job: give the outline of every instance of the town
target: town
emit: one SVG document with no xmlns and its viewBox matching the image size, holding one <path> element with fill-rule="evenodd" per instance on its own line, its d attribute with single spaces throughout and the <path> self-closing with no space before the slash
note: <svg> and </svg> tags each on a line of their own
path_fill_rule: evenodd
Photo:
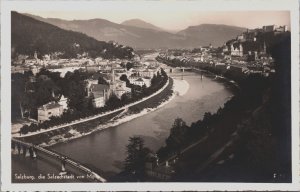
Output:
<svg viewBox="0 0 300 192">
<path fill-rule="evenodd" d="M 34 94 L 34 84 L 54 80 L 44 74 L 40 74 L 40 70 L 48 70 L 52 72 L 59 72 L 61 77 L 64 78 L 68 72 L 73 72 L 77 70 L 88 74 L 85 80 L 85 96 L 91 99 L 92 105 L 96 108 L 104 107 L 109 98 L 114 95 L 119 99 L 126 96 L 131 98 L 133 86 L 150 87 L 153 76 L 161 69 L 158 61 L 163 61 L 175 67 L 183 67 L 187 65 L 203 69 L 212 68 L 217 72 L 221 74 L 230 71 L 239 75 L 257 73 L 266 76 L 275 73 L 274 62 L 269 53 L 268 47 L 272 42 L 272 38 L 281 34 L 287 32 L 287 26 L 281 26 L 271 25 L 246 31 L 235 38 L 226 42 L 222 47 L 204 46 L 192 49 L 170 49 L 160 52 L 157 58 L 158 62 L 152 58 L 146 57 L 141 57 L 132 51 L 133 58 L 129 60 L 127 59 L 104 59 L 100 57 L 94 58 L 89 57 L 88 53 L 78 54 L 77 58 L 67 59 L 60 59 L 59 57 L 62 53 L 54 53 L 38 56 L 37 51 L 30 55 L 19 55 L 13 60 L 12 67 L 12 74 L 19 73 L 23 74 L 28 72 L 31 74 L 26 78 L 25 92 Z M 35 109 L 37 112 L 36 122 L 40 123 L 50 119 L 50 117 L 62 115 L 64 111 L 68 110 L 68 97 L 61 93 L 57 94 L 53 88 L 51 92 L 53 100 L 47 103 L 43 103 Z M 28 110 L 20 105 L 21 116 L 31 118 L 28 115 Z M 121 47 L 117 42 L 109 42 L 116 47 Z M 76 42 L 73 47 L 81 47 Z"/>
<path fill-rule="evenodd" d="M 14 81 L 18 81 L 19 76 L 16 74 L 22 74 L 25 82 L 24 87 L 24 92 L 19 94 L 26 95 L 39 101 L 43 98 L 37 98 L 31 95 L 38 94 L 39 88 L 44 89 L 48 84 L 48 97 L 43 101 L 50 100 L 48 103 L 39 102 L 42 104 L 36 108 L 27 108 L 24 100 L 19 100 L 20 104 L 17 110 L 20 110 L 20 114 L 22 118 L 26 117 L 34 122 L 41 123 L 51 119 L 51 117 L 58 117 L 68 110 L 72 102 L 69 97 L 62 93 L 70 91 L 66 88 L 59 88 L 54 84 L 59 82 L 57 78 L 67 80 L 73 73 L 73 77 L 80 75 L 84 76 L 82 80 L 82 90 L 84 95 L 78 103 L 86 102 L 90 101 L 93 108 L 102 108 L 114 97 L 124 103 L 131 101 L 143 94 L 147 88 L 152 87 L 159 81 L 161 70 L 157 61 L 149 57 L 145 57 L 141 59 L 137 55 L 131 60 L 117 59 L 109 60 L 98 57 L 94 59 L 89 58 L 87 54 L 77 59 L 53 59 L 48 55 L 43 56 L 43 59 L 39 59 L 36 52 L 31 56 L 19 56 L 12 67 L 12 80 L 14 86 Z M 26 99 L 27 96 L 20 98 L 21 99 Z M 35 120 L 31 117 L 36 116 Z M 14 68 L 20 68 L 15 71 Z M 79 94 L 77 91 L 73 94 Z M 113 103 L 116 104 L 116 99 Z M 38 113 L 35 115 L 34 111 Z M 72 93 L 66 93 L 69 95 Z"/>
<path fill-rule="evenodd" d="M 103 174 L 109 177 L 109 181 L 189 181 L 206 181 L 201 172 L 212 165 L 212 175 L 215 174 L 214 169 L 235 161 L 235 156 L 239 156 L 237 147 L 245 135 L 250 134 L 247 126 L 254 124 L 256 109 L 266 108 L 265 103 L 270 102 L 265 90 L 271 84 L 269 80 L 276 76 L 277 68 L 273 49 L 291 35 L 287 26 L 266 25 L 259 28 L 247 29 L 232 39 L 228 39 L 220 46 L 213 46 L 213 41 L 209 45 L 186 48 L 162 48 L 134 49 L 114 41 L 105 42 L 100 46 L 103 50 L 99 53 L 97 46 L 90 48 L 84 42 L 72 42 L 71 46 L 64 47 L 64 51 L 43 51 L 32 49 L 21 54 L 13 49 L 11 69 L 12 97 L 12 135 L 14 139 L 15 154 L 20 154 L 16 146 L 32 144 L 36 150 L 45 150 L 48 155 L 56 157 L 61 163 L 60 175 L 67 174 L 65 162 L 85 171 L 90 170 L 68 157 L 43 148 L 84 136 L 96 131 L 108 128 L 115 128 L 121 124 L 131 131 L 132 135 L 127 135 L 126 131 L 121 134 L 130 137 L 125 139 L 130 144 L 119 146 L 118 153 L 123 154 L 125 147 L 127 156 L 114 174 Z M 152 129 L 155 135 L 161 129 L 154 127 L 160 124 L 166 129 L 159 144 L 153 144 L 155 150 L 150 150 L 147 146 L 136 128 L 137 124 L 130 124 L 131 120 L 156 110 L 157 114 L 167 103 L 171 103 L 174 107 L 155 118 L 140 122 L 148 131 Z M 101 148 L 101 156 L 105 156 L 109 148 L 95 144 L 94 152 Z M 271 134 L 268 126 L 261 130 L 261 137 Z M 208 92 L 205 98 L 215 98 L 210 100 L 200 100 L 204 91 Z M 111 162 L 106 164 L 110 172 L 115 169 Z M 106 142 L 112 146 L 118 142 L 113 139 Z M 173 125 L 165 124 L 164 115 L 169 123 L 174 121 Z M 189 89 L 194 90 L 193 94 L 186 96 Z M 168 113 L 177 117 L 168 119 Z M 195 115 L 187 115 L 192 109 Z M 256 120 L 261 123 L 269 120 Z M 36 153 L 31 147 L 32 152 L 36 158 Z M 107 136 L 102 136 L 102 140 L 106 140 Z M 215 92 L 210 92 L 209 85 Z M 106 167 L 101 162 L 98 166 Z M 100 183 L 107 180 L 100 178 Z M 94 171 L 96 177 L 102 178 Z M 180 116 L 187 118 L 188 123 Z M 274 181 L 281 178 L 273 177 Z M 251 150 L 258 150 L 256 146 Z M 150 138 L 147 144 L 152 143 Z M 176 109 L 178 103 L 182 104 Z M 119 158 L 124 158 L 121 154 Z"/>
<path fill-rule="evenodd" d="M 223 46 L 219 47 L 214 47 L 210 44 L 209 46 L 204 46 L 190 50 L 186 49 L 183 50 L 171 49 L 159 54 L 158 59 L 164 60 L 166 62 L 175 67 L 183 67 L 188 65 L 205 69 L 209 68 L 221 74 L 230 71 L 240 75 L 247 75 L 255 73 L 260 74 L 267 77 L 268 76 L 275 73 L 274 61 L 268 48 L 272 45 L 274 37 L 287 32 L 287 26 L 281 26 L 272 25 L 268 26 L 263 26 L 262 28 L 250 29 L 239 35 L 234 39 L 225 42 Z"/>
</svg>

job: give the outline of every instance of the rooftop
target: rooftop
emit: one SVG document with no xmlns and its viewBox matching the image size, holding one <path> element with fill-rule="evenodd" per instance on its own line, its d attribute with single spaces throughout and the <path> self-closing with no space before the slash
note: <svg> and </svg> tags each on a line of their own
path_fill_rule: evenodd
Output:
<svg viewBox="0 0 300 192">
<path fill-rule="evenodd" d="M 55 102 L 51 102 L 49 103 L 48 103 L 38 108 L 38 109 L 45 110 L 56 108 L 58 108 L 62 106 L 62 105 L 59 104 Z"/>
<path fill-rule="evenodd" d="M 90 88 L 92 93 L 93 93 L 93 94 L 95 98 L 104 96 L 104 93 L 102 93 L 106 90 L 109 90 L 109 85 L 99 84 L 92 84 Z"/>
<path fill-rule="evenodd" d="M 173 173 L 174 173 L 174 169 L 172 167 L 168 166 L 158 166 L 154 168 L 154 171 L 160 173 L 170 175 Z"/>
<path fill-rule="evenodd" d="M 139 78 L 135 81 L 138 81 L 143 82 L 143 79 L 141 78 Z"/>
</svg>

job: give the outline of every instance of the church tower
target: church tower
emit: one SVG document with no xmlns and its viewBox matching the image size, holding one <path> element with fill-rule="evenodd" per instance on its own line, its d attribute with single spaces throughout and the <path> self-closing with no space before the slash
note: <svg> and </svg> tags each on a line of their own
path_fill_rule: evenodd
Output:
<svg viewBox="0 0 300 192">
<path fill-rule="evenodd" d="M 111 80 L 109 85 L 110 91 L 110 93 L 115 93 L 116 84 L 115 86 L 116 83 L 115 80 L 115 73 L 113 68 L 113 64 L 111 64 Z"/>
<path fill-rule="evenodd" d="M 241 43 L 240 42 L 239 49 L 239 56 L 243 56 L 243 47 Z"/>
<path fill-rule="evenodd" d="M 34 53 L 34 59 L 37 60 L 38 59 L 36 50 Z"/>
<path fill-rule="evenodd" d="M 265 54 L 267 53 L 266 46 L 266 44 L 264 40 L 263 50 Z"/>
</svg>

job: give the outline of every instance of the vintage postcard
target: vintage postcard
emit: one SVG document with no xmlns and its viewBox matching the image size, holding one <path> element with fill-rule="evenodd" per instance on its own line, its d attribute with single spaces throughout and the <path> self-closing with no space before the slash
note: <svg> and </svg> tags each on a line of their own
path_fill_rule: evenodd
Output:
<svg viewBox="0 0 300 192">
<path fill-rule="evenodd" d="M 3 1 L 1 10 L 1 190 L 84 190 L 119 191 L 250 190 L 282 190 L 297 191 L 299 187 L 299 5 L 297 0 L 255 0 L 173 1 Z"/>
</svg>

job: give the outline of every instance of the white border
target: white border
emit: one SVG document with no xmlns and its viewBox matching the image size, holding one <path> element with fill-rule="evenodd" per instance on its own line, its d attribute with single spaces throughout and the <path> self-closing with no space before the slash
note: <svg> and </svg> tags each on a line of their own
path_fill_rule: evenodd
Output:
<svg viewBox="0 0 300 192">
<path fill-rule="evenodd" d="M 238 10 L 290 10 L 291 20 L 292 48 L 292 129 L 292 176 L 293 180 L 291 184 L 248 183 L 118 183 L 90 184 L 92 183 L 52 184 L 12 184 L 10 176 L 11 170 L 11 162 L 10 139 L 11 138 L 10 123 L 11 118 L 10 107 L 11 100 L 10 59 L 11 50 L 10 47 L 10 41 L 11 37 L 10 32 L 10 10 L 22 11 L 39 10 L 57 10 L 87 11 L 96 10 L 100 8 L 109 9 L 114 9 L 118 3 L 125 3 L 118 1 L 51 1 L 8 1 L 6 0 L 1 2 L 1 40 L 2 44 L 1 49 L 1 121 L 1 176 L 2 190 L 15 191 L 21 191 L 72 190 L 87 190 L 116 191 L 121 190 L 132 191 L 144 191 L 148 190 L 153 191 L 157 190 L 161 191 L 206 190 L 288 190 L 298 191 L 300 189 L 299 180 L 299 85 L 299 9 L 298 0 L 218 0 L 180 1 L 171 0 L 161 1 L 126 1 L 126 5 L 132 9 L 136 8 L 142 4 L 145 6 L 167 6 L 170 4 L 195 10 L 209 10 L 213 11 Z"/>
</svg>

